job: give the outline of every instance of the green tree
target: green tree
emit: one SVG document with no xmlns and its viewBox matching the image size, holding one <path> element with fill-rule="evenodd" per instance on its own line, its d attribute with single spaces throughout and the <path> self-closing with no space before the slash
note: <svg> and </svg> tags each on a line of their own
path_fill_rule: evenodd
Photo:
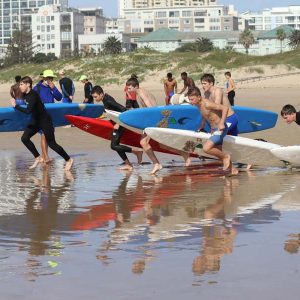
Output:
<svg viewBox="0 0 300 300">
<path fill-rule="evenodd" d="M 32 44 L 32 36 L 31 31 L 27 30 L 17 30 L 13 32 L 12 37 L 9 44 L 7 48 L 6 56 L 4 61 L 4 65 L 11 65 L 21 63 L 25 63 L 30 61 L 32 57 L 34 48 Z"/>
<path fill-rule="evenodd" d="M 110 36 L 105 40 L 104 44 L 104 48 L 103 50 L 104 54 L 111 54 L 113 55 L 118 54 L 122 52 L 122 44 L 120 40 L 114 36 Z"/>
<path fill-rule="evenodd" d="M 300 45 L 300 30 L 294 30 L 289 38 L 289 46 L 290 46 L 295 49 L 296 47 L 297 49 Z"/>
<path fill-rule="evenodd" d="M 43 53 L 38 53 L 32 58 L 32 62 L 35 63 L 46 63 L 52 61 L 57 60 L 57 58 L 54 53 L 48 53 L 47 55 Z"/>
<path fill-rule="evenodd" d="M 246 55 L 247 54 L 249 53 L 249 49 L 251 45 L 255 43 L 255 39 L 253 33 L 248 29 L 246 29 L 240 34 L 239 39 L 239 43 L 243 45 L 246 51 Z"/>
<path fill-rule="evenodd" d="M 279 28 L 278 30 L 277 28 L 276 35 L 277 38 L 280 42 L 280 48 L 281 48 L 280 52 L 282 53 L 282 50 L 283 42 L 286 38 L 287 37 L 286 33 L 283 28 Z"/>
<path fill-rule="evenodd" d="M 198 38 L 197 37 L 196 43 L 195 41 L 197 51 L 202 53 L 207 52 L 209 52 L 213 50 L 214 48 L 213 44 L 210 39 L 204 38 L 200 38 L 202 37 Z"/>
</svg>

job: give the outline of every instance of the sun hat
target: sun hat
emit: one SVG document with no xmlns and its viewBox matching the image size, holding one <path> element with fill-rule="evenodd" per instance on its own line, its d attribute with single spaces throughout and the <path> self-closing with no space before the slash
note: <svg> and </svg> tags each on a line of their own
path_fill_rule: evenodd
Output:
<svg viewBox="0 0 300 300">
<path fill-rule="evenodd" d="M 48 69 L 43 71 L 43 75 L 41 76 L 45 77 L 49 77 L 56 78 L 57 77 L 52 70 Z"/>
<path fill-rule="evenodd" d="M 80 81 L 87 80 L 88 79 L 86 75 L 81 75 L 80 80 L 79 78 Z"/>
</svg>

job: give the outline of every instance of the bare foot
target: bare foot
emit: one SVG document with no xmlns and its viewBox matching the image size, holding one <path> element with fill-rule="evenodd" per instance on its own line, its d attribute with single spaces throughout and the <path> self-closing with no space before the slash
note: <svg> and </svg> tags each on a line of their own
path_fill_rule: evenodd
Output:
<svg viewBox="0 0 300 300">
<path fill-rule="evenodd" d="M 187 153 L 183 155 L 182 156 L 185 162 L 185 166 L 187 167 L 191 165 L 191 160 L 188 153 Z"/>
<path fill-rule="evenodd" d="M 52 161 L 52 159 L 48 158 L 46 161 L 44 158 L 44 163 L 47 164 L 51 163 Z"/>
<path fill-rule="evenodd" d="M 157 162 L 154 166 L 153 170 L 149 173 L 152 175 L 154 175 L 155 174 L 162 169 L 162 165 L 158 163 Z"/>
<path fill-rule="evenodd" d="M 231 164 L 231 176 L 235 176 L 238 175 L 239 172 L 237 168 L 233 167 L 232 162 Z"/>
<path fill-rule="evenodd" d="M 230 159 L 230 155 L 227 154 L 223 160 L 223 170 L 226 170 L 230 167 L 231 163 Z"/>
<path fill-rule="evenodd" d="M 133 168 L 131 164 L 124 164 L 123 166 L 118 169 L 121 170 L 131 170 L 129 171 L 133 170 Z"/>
<path fill-rule="evenodd" d="M 35 157 L 35 160 L 33 164 L 29 167 L 29 169 L 33 169 L 37 167 L 38 165 L 39 164 L 43 162 L 43 159 L 41 157 L 37 157 L 36 159 Z"/>
<path fill-rule="evenodd" d="M 138 162 L 138 164 L 141 164 L 142 162 L 143 151 L 138 151 L 134 154 L 136 154 Z"/>
<path fill-rule="evenodd" d="M 72 171 L 66 170 L 65 171 L 65 175 L 66 179 L 70 181 L 70 182 L 74 182 L 74 178 L 72 173 L 70 172 Z"/>
<path fill-rule="evenodd" d="M 66 163 L 65 166 L 64 170 L 67 171 L 69 171 L 70 170 L 72 166 L 74 161 L 73 160 L 71 157 Z"/>
</svg>

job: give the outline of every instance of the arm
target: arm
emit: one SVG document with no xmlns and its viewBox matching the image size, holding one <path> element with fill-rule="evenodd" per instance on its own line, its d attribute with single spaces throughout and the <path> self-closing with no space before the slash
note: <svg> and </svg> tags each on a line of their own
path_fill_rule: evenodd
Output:
<svg viewBox="0 0 300 300">
<path fill-rule="evenodd" d="M 205 107 L 209 110 L 217 110 L 222 112 L 222 115 L 219 123 L 218 128 L 220 131 L 224 130 L 225 126 L 225 124 L 227 116 L 229 109 L 227 106 L 220 104 L 218 104 L 208 101 L 205 103 Z"/>
<path fill-rule="evenodd" d="M 169 95 L 168 91 L 168 87 L 166 81 L 164 81 L 164 86 L 165 96 L 168 97 Z"/>
<path fill-rule="evenodd" d="M 187 86 L 186 80 L 185 82 L 184 80 L 184 85 L 183 89 L 178 93 L 181 94 L 186 90 Z"/>
<path fill-rule="evenodd" d="M 57 101 L 61 101 L 62 97 L 62 95 L 58 89 L 54 86 L 54 88 L 51 88 L 51 93 L 52 91 L 53 96 Z"/>
<path fill-rule="evenodd" d="M 13 87 L 11 87 L 10 90 L 10 96 L 15 99 L 15 95 Z"/>
<path fill-rule="evenodd" d="M 32 98 L 32 97 L 29 99 L 27 99 L 28 104 L 26 108 L 22 107 L 18 105 L 16 105 L 16 100 L 14 99 L 11 100 L 11 102 L 14 108 L 19 111 L 26 114 L 31 114 L 34 108 L 35 104 L 37 100 L 36 98 Z"/>
<path fill-rule="evenodd" d="M 177 93 L 177 87 L 178 89 L 177 85 L 177 81 L 175 80 L 174 88 L 174 92 Z"/>
<path fill-rule="evenodd" d="M 231 92 L 231 91 L 235 90 L 235 84 L 233 80 L 233 79 L 230 78 L 229 83 L 228 90 L 227 88 L 227 93 Z"/>
<path fill-rule="evenodd" d="M 221 88 L 217 88 L 215 91 L 214 98 L 214 103 L 217 104 L 223 104 L 223 92 Z"/>
</svg>

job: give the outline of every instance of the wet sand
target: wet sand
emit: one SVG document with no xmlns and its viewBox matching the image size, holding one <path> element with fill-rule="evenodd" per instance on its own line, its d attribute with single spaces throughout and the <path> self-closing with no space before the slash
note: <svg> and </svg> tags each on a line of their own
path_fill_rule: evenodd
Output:
<svg viewBox="0 0 300 300">
<path fill-rule="evenodd" d="M 185 168 L 179 156 L 159 155 L 165 168 L 156 176 L 149 176 L 152 165 L 135 166 L 132 173 L 119 171 L 120 158 L 109 149 L 109 143 L 73 128 L 56 128 L 57 139 L 74 158 L 75 164 L 71 172 L 63 172 L 63 160 L 54 153 L 50 152 L 53 162 L 47 167 L 40 166 L 35 170 L 27 170 L 28 163 L 32 161 L 31 155 L 20 142 L 20 133 L 0 133 L 0 283 L 3 299 L 92 299 L 180 299 L 244 299 L 267 299 L 298 298 L 300 262 L 299 257 L 300 238 L 299 219 L 300 215 L 299 190 L 300 174 L 296 169 L 292 172 L 282 169 L 270 169 L 242 172 L 236 178 L 224 178 L 218 164 L 203 166 L 194 158 L 192 168 Z M 236 104 L 268 109 L 278 112 L 284 104 L 290 103 L 300 108 L 299 88 L 287 89 L 243 89 L 238 90 Z M 280 120 L 273 130 L 247 135 L 286 145 L 300 144 L 299 127 L 294 124 L 288 126 Z M 122 92 L 106 89 L 117 98 L 123 97 Z M 160 98 L 163 91 L 154 88 L 153 93 Z M 35 137 L 34 141 L 38 145 L 40 137 Z M 0 89 L 0 100 L 5 95 Z"/>
</svg>

